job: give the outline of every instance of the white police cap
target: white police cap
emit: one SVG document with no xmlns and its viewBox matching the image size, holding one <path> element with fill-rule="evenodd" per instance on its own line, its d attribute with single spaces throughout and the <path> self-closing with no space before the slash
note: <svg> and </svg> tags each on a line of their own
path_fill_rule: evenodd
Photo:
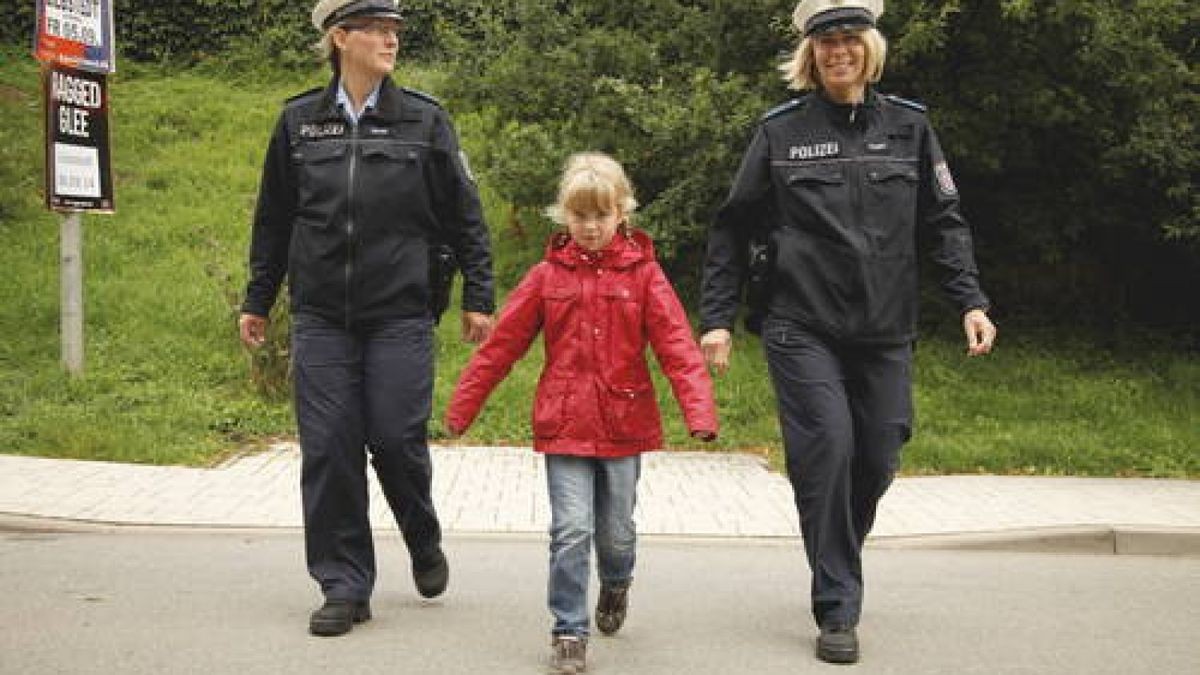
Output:
<svg viewBox="0 0 1200 675">
<path fill-rule="evenodd" d="M 793 20 L 796 29 L 806 36 L 836 30 L 873 28 L 877 19 L 884 13 L 884 0 L 801 0 L 794 11 Z"/>
<path fill-rule="evenodd" d="M 402 16 L 398 7 L 398 0 L 318 0 L 312 11 L 311 17 L 312 23 L 318 30 L 323 31 L 335 26 L 352 17 L 379 17 L 400 20 Z"/>
</svg>

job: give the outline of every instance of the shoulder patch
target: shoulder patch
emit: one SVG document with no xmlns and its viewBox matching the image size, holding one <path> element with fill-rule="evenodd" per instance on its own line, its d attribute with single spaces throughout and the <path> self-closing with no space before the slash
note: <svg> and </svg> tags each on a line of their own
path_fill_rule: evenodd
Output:
<svg viewBox="0 0 1200 675">
<path fill-rule="evenodd" d="M 803 96 L 783 103 L 768 111 L 762 118 L 763 121 L 771 119 L 797 109 L 803 105 L 807 101 L 807 96 Z"/>
<path fill-rule="evenodd" d="M 892 103 L 904 107 L 923 113 L 927 112 L 927 107 L 920 103 L 893 95 L 884 93 L 883 98 Z"/>
<path fill-rule="evenodd" d="M 285 103 L 293 103 L 299 101 L 299 100 L 324 91 L 324 87 L 318 86 L 298 94 L 286 99 Z"/>
<path fill-rule="evenodd" d="M 431 95 L 421 91 L 404 87 L 399 87 L 399 89 L 405 93 L 438 107 L 442 107 L 441 103 Z"/>
</svg>

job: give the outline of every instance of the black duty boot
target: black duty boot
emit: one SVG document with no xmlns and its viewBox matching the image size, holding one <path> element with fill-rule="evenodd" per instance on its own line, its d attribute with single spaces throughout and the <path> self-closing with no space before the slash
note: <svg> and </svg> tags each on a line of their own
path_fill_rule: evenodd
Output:
<svg viewBox="0 0 1200 675">
<path fill-rule="evenodd" d="M 859 646 L 856 631 L 853 627 L 848 627 L 843 625 L 831 624 L 822 627 L 817 642 L 817 657 L 823 661 L 838 664 L 851 664 L 857 662 L 859 658 Z"/>
<path fill-rule="evenodd" d="M 595 613 L 595 618 L 597 626 L 602 633 L 609 635 L 616 633 L 621 627 L 626 617 L 628 601 L 629 582 L 615 584 L 602 584 L 600 590 Z"/>
<path fill-rule="evenodd" d="M 326 600 L 322 607 L 312 613 L 310 619 L 310 631 L 313 635 L 322 636 L 336 636 L 344 634 L 352 630 L 353 624 L 368 621 L 371 617 L 371 611 L 368 601 Z"/>
<path fill-rule="evenodd" d="M 441 595 L 447 587 L 449 575 L 449 569 L 447 560 L 440 547 L 432 553 L 420 559 L 414 558 L 412 562 L 412 569 L 415 584 L 419 593 L 426 598 L 432 598 Z"/>
</svg>

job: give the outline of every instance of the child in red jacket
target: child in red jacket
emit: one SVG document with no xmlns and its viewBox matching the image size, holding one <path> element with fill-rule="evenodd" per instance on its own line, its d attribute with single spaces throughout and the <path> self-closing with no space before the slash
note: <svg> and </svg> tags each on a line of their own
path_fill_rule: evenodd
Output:
<svg viewBox="0 0 1200 675">
<path fill-rule="evenodd" d="M 473 356 L 457 383 L 446 417 L 448 430 L 457 436 L 469 428 L 488 396 L 542 331 L 546 354 L 533 408 L 534 450 L 544 453 L 552 515 L 548 605 L 554 617 L 552 663 L 558 672 L 574 673 L 583 670 L 590 621 L 586 607 L 591 543 L 595 539 L 600 587 L 595 623 L 604 634 L 614 634 L 624 621 L 635 558 L 634 504 L 641 452 L 662 447 L 661 419 L 644 353 L 650 344 L 682 409 L 690 434 L 705 441 L 715 439 L 718 428 L 711 380 L 681 304 L 656 260 L 649 236 L 628 226 L 636 203 L 628 179 L 618 163 L 602 153 L 582 153 L 569 159 L 561 180 L 557 202 L 548 213 L 567 229 L 550 237 L 544 260 L 532 268 L 508 299 L 492 334 Z"/>
</svg>

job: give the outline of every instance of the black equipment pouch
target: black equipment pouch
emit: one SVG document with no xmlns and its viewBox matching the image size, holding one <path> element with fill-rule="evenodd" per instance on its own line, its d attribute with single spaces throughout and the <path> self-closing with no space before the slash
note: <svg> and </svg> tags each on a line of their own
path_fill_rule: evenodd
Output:
<svg viewBox="0 0 1200 675">
<path fill-rule="evenodd" d="M 430 309 L 435 324 L 439 323 L 441 316 L 449 306 L 454 276 L 458 269 L 458 260 L 455 251 L 449 244 L 438 242 L 432 242 L 429 249 L 429 271 Z"/>
<path fill-rule="evenodd" d="M 771 288 L 771 273 L 773 265 L 773 259 L 766 231 L 757 231 L 751 238 L 748 245 L 747 274 L 745 293 L 747 311 L 743 321 L 747 330 L 756 335 L 761 335 L 762 324 L 766 314 Z"/>
</svg>

